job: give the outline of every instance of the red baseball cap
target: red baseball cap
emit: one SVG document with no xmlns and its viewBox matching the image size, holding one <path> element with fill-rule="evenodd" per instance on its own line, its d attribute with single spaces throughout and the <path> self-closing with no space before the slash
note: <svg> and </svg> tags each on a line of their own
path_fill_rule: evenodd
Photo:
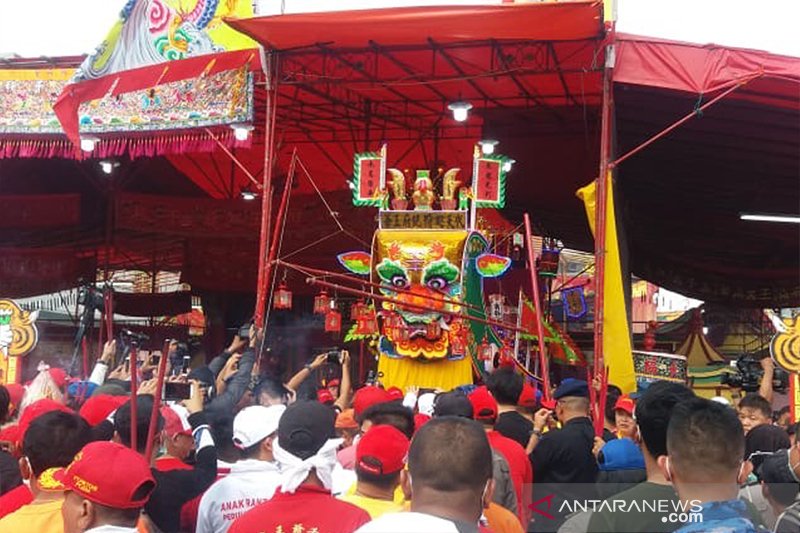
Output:
<svg viewBox="0 0 800 533">
<path fill-rule="evenodd" d="M 614 407 L 615 410 L 622 410 L 626 412 L 631 415 L 633 415 L 635 405 L 634 400 L 627 395 L 621 395 L 617 400 Z"/>
<path fill-rule="evenodd" d="M 339 386 L 340 384 L 340 380 L 338 379 L 332 379 L 325 385 L 328 387 L 332 387 Z"/>
<path fill-rule="evenodd" d="M 431 420 L 431 416 L 422 413 L 418 413 L 414 415 L 414 429 L 415 433 L 425 424 Z"/>
<path fill-rule="evenodd" d="M 356 467 L 372 474 L 381 475 L 396 473 L 403 469 L 410 444 L 408 439 L 404 434 L 394 427 L 389 425 L 378 425 L 372 427 L 361 437 L 356 447 Z"/>
<path fill-rule="evenodd" d="M 335 399 L 332 393 L 326 388 L 322 388 L 317 391 L 317 399 L 320 403 L 328 405 L 334 403 Z"/>
<path fill-rule="evenodd" d="M 523 407 L 535 407 L 536 403 L 536 390 L 530 383 L 524 382 L 522 390 L 518 398 L 517 405 Z"/>
<path fill-rule="evenodd" d="M 102 394 L 89 397 L 80 408 L 79 413 L 91 426 L 95 426 L 102 422 L 113 412 L 126 402 L 130 398 L 127 396 L 117 396 Z"/>
<path fill-rule="evenodd" d="M 10 384 L 6 384 L 5 386 L 9 394 L 10 403 L 14 408 L 14 410 L 18 410 L 19 407 L 25 392 L 25 388 L 23 385 L 16 383 L 12 383 Z"/>
<path fill-rule="evenodd" d="M 403 392 L 400 388 L 396 387 L 391 387 L 385 391 L 387 392 L 387 393 L 391 400 L 403 400 L 404 396 Z"/>
<path fill-rule="evenodd" d="M 160 412 L 164 420 L 164 430 L 167 436 L 171 437 L 177 434 L 192 436 L 191 426 L 187 420 L 182 419 L 180 415 L 171 407 L 166 405 L 161 407 Z"/>
<path fill-rule="evenodd" d="M 51 367 L 48 371 L 55 384 L 61 389 L 66 385 L 68 378 L 67 372 L 64 369 L 56 367 Z"/>
<path fill-rule="evenodd" d="M 74 413 L 68 407 L 49 398 L 43 398 L 32 403 L 25 408 L 20 417 L 19 422 L 19 440 L 22 441 L 26 432 L 32 421 L 40 416 L 52 411 L 62 411 L 68 413 Z"/>
<path fill-rule="evenodd" d="M 469 400 L 473 407 L 474 419 L 484 421 L 492 421 L 496 419 L 498 415 L 498 404 L 489 391 L 484 385 L 475 389 L 468 397 Z"/>
<path fill-rule="evenodd" d="M 357 418 L 368 408 L 376 404 L 392 401 L 391 397 L 386 390 L 376 386 L 365 386 L 356 391 L 353 400 L 353 406 L 355 414 Z"/>
<path fill-rule="evenodd" d="M 155 482 L 148 463 L 140 454 L 120 444 L 108 441 L 98 441 L 87 444 L 75 457 L 70 465 L 54 473 L 54 478 L 63 484 L 66 490 L 70 490 L 95 503 L 116 509 L 133 509 L 143 507 L 148 500 L 155 486 Z"/>
<path fill-rule="evenodd" d="M 553 399 L 548 400 L 542 399 L 541 403 L 541 407 L 550 410 L 555 410 L 557 403 L 557 401 Z"/>
</svg>

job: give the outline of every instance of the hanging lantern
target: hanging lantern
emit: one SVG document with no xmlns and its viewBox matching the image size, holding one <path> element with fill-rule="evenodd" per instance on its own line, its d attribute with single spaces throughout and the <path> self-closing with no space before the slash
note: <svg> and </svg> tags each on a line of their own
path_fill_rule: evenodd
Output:
<svg viewBox="0 0 800 533">
<path fill-rule="evenodd" d="M 314 298 L 314 303 L 313 310 L 314 314 L 327 314 L 330 310 L 330 299 L 326 291 L 323 288 L 320 293 Z"/>
<path fill-rule="evenodd" d="M 351 317 L 350 315 L 351 320 L 356 321 L 363 316 L 363 315 L 367 310 L 367 305 L 361 302 L 355 302 L 351 307 Z"/>
<path fill-rule="evenodd" d="M 489 302 L 489 315 L 491 319 L 496 320 L 502 320 L 504 316 L 504 296 L 501 294 L 492 294 L 488 296 Z"/>
<path fill-rule="evenodd" d="M 363 335 L 372 335 L 377 332 L 377 322 L 374 311 L 365 305 L 365 309 L 357 320 L 356 333 Z"/>
<path fill-rule="evenodd" d="M 488 341 L 488 340 L 485 336 L 479 347 L 479 359 L 486 361 L 491 361 L 493 357 L 492 349 L 492 345 Z"/>
<path fill-rule="evenodd" d="M 538 264 L 539 275 L 545 277 L 554 277 L 557 275 L 561 250 L 556 243 L 557 242 L 551 240 L 550 242 L 544 242 L 542 248 Z"/>
<path fill-rule="evenodd" d="M 450 339 L 450 343 L 451 353 L 455 355 L 461 355 L 465 354 L 465 344 L 464 340 L 460 334 L 455 334 Z"/>
<path fill-rule="evenodd" d="M 430 340 L 437 339 L 441 334 L 441 327 L 438 321 L 430 323 L 426 325 L 426 338 Z"/>
<path fill-rule="evenodd" d="M 404 342 L 410 340 L 410 333 L 407 327 L 403 322 L 398 326 L 393 328 L 393 340 L 397 342 Z"/>
<path fill-rule="evenodd" d="M 514 360 L 515 360 L 513 347 L 506 345 L 504 345 L 501 350 L 499 362 L 500 367 L 508 366 L 512 367 L 515 366 Z"/>
<path fill-rule="evenodd" d="M 324 328 L 325 332 L 334 333 L 341 333 L 341 313 L 336 310 L 329 310 L 325 315 L 325 319 Z"/>
<path fill-rule="evenodd" d="M 285 281 L 281 281 L 274 294 L 273 301 L 273 309 L 292 309 L 292 292 L 288 288 Z"/>
</svg>

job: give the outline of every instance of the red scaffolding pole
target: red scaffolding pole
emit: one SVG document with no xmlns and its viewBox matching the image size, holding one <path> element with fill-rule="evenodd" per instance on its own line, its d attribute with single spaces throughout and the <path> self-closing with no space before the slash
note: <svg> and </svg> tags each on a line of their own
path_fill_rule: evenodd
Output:
<svg viewBox="0 0 800 533">
<path fill-rule="evenodd" d="M 277 53 L 272 52 L 268 58 L 261 58 L 266 78 L 266 106 L 265 115 L 263 179 L 261 187 L 262 199 L 262 216 L 260 234 L 256 296 L 256 305 L 254 313 L 254 320 L 258 327 L 264 327 L 263 323 L 269 282 L 267 270 L 268 263 L 267 256 L 270 228 L 270 220 L 272 193 L 272 174 L 274 166 L 275 144 L 274 139 L 277 99 Z"/>
<path fill-rule="evenodd" d="M 613 77 L 615 58 L 615 24 L 613 19 L 607 22 L 607 33 L 601 116 L 601 129 L 599 171 L 596 183 L 595 230 L 595 289 L 594 312 L 594 345 L 593 374 L 595 379 L 603 383 L 604 358 L 603 345 L 605 265 L 606 247 L 606 225 L 607 197 L 609 181 L 609 164 L 613 156 L 612 134 L 614 105 L 613 98 Z M 592 407 L 595 419 L 595 429 L 597 434 L 597 419 L 603 415 L 604 409 L 599 403 L 600 398 L 605 398 L 605 391 L 601 391 L 597 402 Z M 599 426 L 602 435 L 602 422 Z"/>
</svg>

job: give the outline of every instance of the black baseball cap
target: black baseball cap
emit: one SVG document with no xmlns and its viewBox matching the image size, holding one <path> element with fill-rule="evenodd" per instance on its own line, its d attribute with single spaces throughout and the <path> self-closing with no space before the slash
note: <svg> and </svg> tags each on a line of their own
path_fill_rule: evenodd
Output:
<svg viewBox="0 0 800 533">
<path fill-rule="evenodd" d="M 306 459 L 316 454 L 329 439 L 335 436 L 335 423 L 336 413 L 333 409 L 315 401 L 298 401 L 288 407 L 281 417 L 278 428 L 277 434 L 280 447 L 293 455 L 302 459 Z"/>
<path fill-rule="evenodd" d="M 466 394 L 457 390 L 439 394 L 435 398 L 433 412 L 434 417 L 447 416 L 458 416 L 469 419 L 473 419 L 473 406 Z"/>
</svg>

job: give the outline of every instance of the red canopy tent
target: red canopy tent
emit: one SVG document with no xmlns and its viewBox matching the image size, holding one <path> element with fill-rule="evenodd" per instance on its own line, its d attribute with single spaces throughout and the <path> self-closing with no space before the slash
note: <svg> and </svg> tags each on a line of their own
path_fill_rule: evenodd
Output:
<svg viewBox="0 0 800 533">
<path fill-rule="evenodd" d="M 402 167 L 468 166 L 474 141 L 489 137 L 499 139 L 502 152 L 518 160 L 509 182 L 509 206 L 502 214 L 514 222 L 529 210 L 542 232 L 559 237 L 566 245 L 589 250 L 592 246 L 582 207 L 573 191 L 598 176 L 604 45 L 601 4 L 592 1 L 439 8 L 411 8 L 265 17 L 229 22 L 268 44 L 278 53 L 275 190 L 279 193 L 294 147 L 303 164 L 295 179 L 283 255 L 294 252 L 292 261 L 331 269 L 336 252 L 362 247 L 373 225 L 364 223 L 365 211 L 350 207 L 347 186 L 354 153 L 389 143 L 389 163 Z M 800 302 L 796 273 L 800 267 L 797 232 L 793 227 L 762 226 L 738 221 L 738 213 L 745 210 L 796 211 L 799 143 L 798 60 L 755 51 L 693 45 L 623 35 L 617 36 L 615 79 L 617 154 L 625 153 L 751 75 L 760 75 L 618 166 L 617 172 L 633 272 L 684 294 L 748 305 L 787 305 Z M 232 150 L 247 174 L 224 153 L 173 155 L 146 163 L 133 162 L 135 176 L 151 172 L 144 167 L 187 176 L 200 187 L 189 194 L 231 200 L 262 175 L 266 89 L 262 80 L 256 85 L 257 123 L 253 147 Z M 180 246 L 170 246 L 170 264 L 182 270 L 185 280 L 199 289 L 213 281 L 215 289 L 253 287 L 252 275 L 242 279 L 241 269 L 222 268 L 234 249 L 237 265 L 257 263 L 256 239 L 177 235 L 168 228 L 124 229 L 131 242 L 145 243 L 163 234 Z M 467 123 L 453 122 L 446 105 L 455 100 L 469 100 L 475 107 Z M 2 167 L 36 165 L 45 176 L 66 162 L 53 160 L 23 163 L 0 161 Z M 102 234 L 79 250 L 82 258 L 104 249 Z M 223 262 L 217 270 L 201 272 L 186 265 L 206 265 Z M 143 249 L 135 258 L 140 266 L 152 254 Z M 356 237 L 339 233 L 334 217 Z M 162 191 L 166 186 L 152 183 L 143 192 Z M 330 216 L 316 189 L 321 192 L 336 217 Z M 118 254 L 113 265 L 123 267 L 128 259 Z M 42 247 L 52 246 L 53 238 L 41 238 Z M 75 279 L 63 279 L 63 286 L 73 286 Z"/>
</svg>

